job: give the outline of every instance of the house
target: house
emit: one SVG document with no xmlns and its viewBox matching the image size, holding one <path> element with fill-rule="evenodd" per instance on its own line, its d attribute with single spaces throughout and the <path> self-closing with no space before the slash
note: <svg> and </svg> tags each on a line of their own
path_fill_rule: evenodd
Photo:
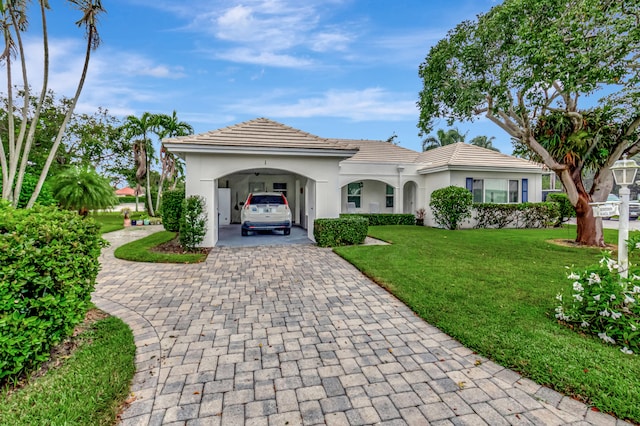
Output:
<svg viewBox="0 0 640 426">
<path fill-rule="evenodd" d="M 186 166 L 186 195 L 202 195 L 206 201 L 209 229 L 202 245 L 214 247 L 218 239 L 218 226 L 240 222 L 240 209 L 249 192 L 274 191 L 286 193 L 291 208 L 294 224 L 306 228 L 309 238 L 313 240 L 313 223 L 316 218 L 338 217 L 340 213 L 353 212 L 380 213 L 414 213 L 423 206 L 427 211 L 425 225 L 436 226 L 428 207 L 431 193 L 438 188 L 454 185 L 468 188 L 473 194 L 474 202 L 516 203 L 541 201 L 541 185 L 542 167 L 538 164 L 468 144 L 459 143 L 424 152 L 418 152 L 381 141 L 322 138 L 265 118 L 259 118 L 202 134 L 163 139 L 164 147 L 184 159 Z"/>
<path fill-rule="evenodd" d="M 134 196 L 135 196 L 135 190 L 129 187 L 125 187 L 120 189 L 115 190 L 115 194 L 117 197 Z"/>
</svg>

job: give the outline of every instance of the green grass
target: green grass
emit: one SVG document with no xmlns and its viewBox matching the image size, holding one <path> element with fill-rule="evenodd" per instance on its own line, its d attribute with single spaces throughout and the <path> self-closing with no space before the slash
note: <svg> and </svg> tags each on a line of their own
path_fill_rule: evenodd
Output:
<svg viewBox="0 0 640 426">
<path fill-rule="evenodd" d="M 548 243 L 552 239 L 575 239 L 575 227 L 550 230 L 474 230 L 452 231 L 411 226 L 369 227 L 369 235 L 394 243 L 389 246 L 357 246 L 335 248 L 336 252 L 393 293 L 420 316 L 471 349 L 542 384 L 587 402 L 601 410 L 640 423 L 640 356 L 627 356 L 616 347 L 604 345 L 599 339 L 580 335 L 558 324 L 554 317 L 555 297 L 558 292 L 570 293 L 571 282 L 566 279 L 567 266 L 587 267 L 600 259 L 599 249 L 565 247 Z M 606 241 L 617 242 L 617 231 L 605 230 Z"/>
<path fill-rule="evenodd" d="M 27 386 L 8 395 L 6 390 L 1 393 L 0 406 L 0 424 L 17 426 L 24 425 L 114 425 L 120 404 L 128 397 L 129 385 L 135 370 L 134 362 L 135 348 L 132 332 L 127 325 L 115 317 L 109 317 L 93 324 L 89 330 L 82 334 L 80 347 L 59 368 L 50 370 L 43 376 L 32 380 Z"/>
<path fill-rule="evenodd" d="M 206 254 L 198 253 L 187 253 L 181 254 L 152 252 L 150 249 L 154 247 L 173 240 L 176 236 L 176 232 L 162 231 L 153 234 L 141 239 L 131 242 L 117 248 L 114 253 L 115 257 L 120 259 L 139 262 L 168 263 L 199 263 L 206 259 Z"/>
<path fill-rule="evenodd" d="M 115 231 L 117 230 L 124 229 L 124 218 L 121 212 L 102 212 L 98 213 L 92 213 L 91 216 L 93 218 L 101 225 L 100 231 L 102 234 Z M 143 212 L 132 212 L 129 216 L 133 219 L 137 219 L 142 217 L 146 214 Z"/>
</svg>

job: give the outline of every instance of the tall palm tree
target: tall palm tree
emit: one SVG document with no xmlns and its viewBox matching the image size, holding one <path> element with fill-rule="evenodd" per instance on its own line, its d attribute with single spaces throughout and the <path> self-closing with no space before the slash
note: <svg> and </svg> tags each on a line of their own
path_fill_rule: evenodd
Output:
<svg viewBox="0 0 640 426">
<path fill-rule="evenodd" d="M 123 126 L 126 138 L 130 140 L 137 139 L 134 143 L 134 153 L 136 156 L 138 165 L 144 164 L 144 174 L 145 180 L 147 213 L 151 216 L 155 216 L 151 195 L 150 175 L 151 169 L 151 160 L 153 159 L 154 149 L 149 133 L 153 131 L 157 124 L 158 120 L 158 116 L 145 111 L 140 118 L 133 115 L 127 117 Z M 139 183 L 142 179 L 142 170 L 139 168 L 136 174 Z"/>
<path fill-rule="evenodd" d="M 492 141 L 496 139 L 495 138 L 494 136 L 489 137 L 485 136 L 475 136 L 470 142 L 471 145 L 473 145 L 492 150 L 497 152 L 501 152 L 500 151 L 497 147 L 493 146 Z"/>
<path fill-rule="evenodd" d="M 155 131 L 160 139 L 182 136 L 193 134 L 193 129 L 191 125 L 178 119 L 175 109 L 171 116 L 164 114 L 157 115 L 157 121 Z M 166 150 L 164 147 L 161 147 L 160 158 L 162 170 L 158 190 L 156 202 L 156 209 L 159 209 L 164 183 L 166 179 L 173 179 L 173 188 L 177 182 L 177 170 L 176 166 L 179 165 L 174 155 Z"/>
<path fill-rule="evenodd" d="M 78 210 L 79 215 L 86 216 L 90 210 L 108 208 L 116 205 L 118 201 L 110 184 L 109 180 L 99 175 L 94 169 L 87 166 L 80 167 L 74 166 L 57 175 L 53 181 L 53 194 L 63 208 Z"/>
<path fill-rule="evenodd" d="M 425 138 L 422 143 L 422 147 L 423 151 L 425 151 L 452 144 L 459 142 L 464 142 L 466 137 L 467 133 L 462 134 L 457 128 L 449 129 L 448 130 L 438 129 L 435 136 L 431 135 Z"/>
</svg>

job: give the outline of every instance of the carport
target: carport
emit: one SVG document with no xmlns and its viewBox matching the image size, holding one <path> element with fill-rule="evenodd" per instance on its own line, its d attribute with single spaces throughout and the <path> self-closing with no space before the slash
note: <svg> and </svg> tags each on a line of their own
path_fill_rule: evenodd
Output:
<svg viewBox="0 0 640 426">
<path fill-rule="evenodd" d="M 358 149 L 344 142 L 321 138 L 264 118 L 260 118 L 203 134 L 166 139 L 162 142 L 168 150 L 181 157 L 186 162 L 186 196 L 199 195 L 205 199 L 208 222 L 208 231 L 203 242 L 203 246 L 216 246 L 220 237 L 220 228 L 240 222 L 239 210 L 249 192 L 266 191 L 285 192 L 291 206 L 294 225 L 306 230 L 306 237 L 313 242 L 313 223 L 317 217 L 338 217 L 341 212 L 339 174 L 341 161 L 357 153 Z"/>
</svg>

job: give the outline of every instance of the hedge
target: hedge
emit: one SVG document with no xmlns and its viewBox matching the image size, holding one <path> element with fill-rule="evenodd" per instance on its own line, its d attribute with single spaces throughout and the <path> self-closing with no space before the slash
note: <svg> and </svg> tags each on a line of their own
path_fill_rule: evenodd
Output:
<svg viewBox="0 0 640 426">
<path fill-rule="evenodd" d="M 51 348 L 62 341 L 72 333 L 76 325 L 82 321 L 88 308 L 100 265 L 98 259 L 102 248 L 107 243 L 100 236 L 98 224 L 91 218 L 84 219 L 76 213 L 40 206 L 28 210 L 11 208 L 8 203 L 0 201 L 0 330 L 0 383 L 35 367 L 49 358 Z"/>
<path fill-rule="evenodd" d="M 503 204 L 484 203 L 472 205 L 475 212 L 476 228 L 503 228 L 507 227 L 522 228 L 542 228 L 551 226 L 557 223 L 560 213 L 560 205 L 555 202 L 543 202 L 539 203 Z"/>
<path fill-rule="evenodd" d="M 576 212 L 574 207 L 571 203 L 566 193 L 549 193 L 547 196 L 547 202 L 554 202 L 559 204 L 560 212 L 558 221 L 555 224 L 555 226 L 559 226 L 567 219 L 576 216 Z"/>
<path fill-rule="evenodd" d="M 163 205 L 161 216 L 164 227 L 167 231 L 175 232 L 179 232 L 181 220 L 183 212 L 183 203 L 185 199 L 185 191 L 181 190 L 175 190 L 171 191 L 166 191 L 163 195 L 162 205 Z"/>
<path fill-rule="evenodd" d="M 392 225 L 415 225 L 416 217 L 412 214 L 402 214 L 380 213 L 358 213 L 352 214 L 340 214 L 340 218 L 363 217 L 367 219 L 369 226 Z"/>
<path fill-rule="evenodd" d="M 354 217 L 328 218 L 324 218 L 316 219 L 314 223 L 314 237 L 318 246 L 325 247 L 333 247 L 338 246 L 362 244 L 366 238 L 369 224 L 367 219 L 356 215 L 351 215 Z"/>
</svg>

